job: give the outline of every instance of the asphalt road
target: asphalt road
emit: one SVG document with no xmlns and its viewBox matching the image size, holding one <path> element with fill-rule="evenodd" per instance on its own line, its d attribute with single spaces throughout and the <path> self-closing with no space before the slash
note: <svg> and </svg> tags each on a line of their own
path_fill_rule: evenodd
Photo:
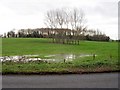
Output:
<svg viewBox="0 0 120 90">
<path fill-rule="evenodd" d="M 64 75 L 3 75 L 2 78 L 2 87 L 5 88 L 118 88 L 118 73 L 100 73 L 98 74 L 80 74 Z"/>
</svg>

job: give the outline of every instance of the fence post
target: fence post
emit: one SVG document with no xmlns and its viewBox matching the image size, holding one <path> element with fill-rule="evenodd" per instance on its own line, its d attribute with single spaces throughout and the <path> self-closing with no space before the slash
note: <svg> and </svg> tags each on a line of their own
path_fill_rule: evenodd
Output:
<svg viewBox="0 0 120 90">
<path fill-rule="evenodd" d="M 95 54 L 93 54 L 93 60 L 95 60 Z"/>
</svg>

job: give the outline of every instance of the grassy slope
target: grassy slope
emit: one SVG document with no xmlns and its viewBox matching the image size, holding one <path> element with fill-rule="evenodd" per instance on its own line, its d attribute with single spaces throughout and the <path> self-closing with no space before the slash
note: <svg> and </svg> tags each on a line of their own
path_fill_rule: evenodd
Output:
<svg viewBox="0 0 120 90">
<path fill-rule="evenodd" d="M 11 38 L 7 39 L 3 39 L 2 41 L 3 49 L 2 47 L 3 53 L 2 51 L 3 56 L 8 55 L 14 55 L 35 54 L 48 54 L 65 53 L 94 53 L 96 54 L 108 56 L 109 55 L 117 56 L 118 48 L 118 44 L 115 42 L 96 42 L 90 41 L 92 42 L 86 41 L 82 41 L 81 40 L 80 45 L 70 45 L 60 44 L 48 43 L 48 40 L 47 39 L 31 38 Z M 50 40 L 49 41 L 50 43 Z"/>
<path fill-rule="evenodd" d="M 6 38 L 8 39 L 3 39 L 3 41 L 2 45 L 3 45 L 2 51 L 3 56 L 13 55 L 17 55 L 34 54 L 43 54 L 47 55 L 52 54 L 58 54 L 65 53 L 70 54 L 68 53 L 84 54 L 82 53 L 89 54 L 96 54 L 98 55 L 95 60 L 92 60 L 92 57 L 81 58 L 81 60 L 75 60 L 71 63 L 62 63 L 54 64 L 56 63 L 51 64 L 39 63 L 31 63 L 26 64 L 14 63 L 9 63 L 3 64 L 3 72 L 58 72 L 69 71 L 73 72 L 84 71 L 105 71 L 110 70 L 115 71 L 113 70 L 118 70 L 117 66 L 118 64 L 118 43 L 114 42 L 104 42 L 82 41 L 81 40 L 80 45 L 67 45 L 61 44 L 47 43 L 52 41 L 47 39 L 33 38 Z M 113 57 L 111 58 L 110 59 L 110 54 Z"/>
</svg>

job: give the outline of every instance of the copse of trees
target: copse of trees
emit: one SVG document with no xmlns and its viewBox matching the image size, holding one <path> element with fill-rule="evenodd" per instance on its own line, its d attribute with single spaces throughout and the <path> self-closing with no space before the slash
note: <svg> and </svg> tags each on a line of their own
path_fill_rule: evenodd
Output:
<svg viewBox="0 0 120 90">
<path fill-rule="evenodd" d="M 81 31 L 86 29 L 85 25 L 84 27 L 85 15 L 83 11 L 76 8 L 73 9 L 59 9 L 47 11 L 45 18 L 45 25 L 49 28 L 54 29 L 58 29 L 59 27 L 60 31 L 57 31 L 58 34 L 55 34 L 55 37 L 53 34 L 53 38 L 52 36 L 54 42 L 62 43 L 61 42 L 61 40 L 64 44 L 66 40 L 66 42 L 74 43 L 79 42 L 79 38 Z M 71 29 L 70 33 L 67 32 L 67 35 L 66 32 L 67 31 L 61 30 L 64 29 L 65 28 L 67 29 Z M 61 39 L 62 37 L 62 41 Z"/>
<path fill-rule="evenodd" d="M 109 37 L 105 36 L 107 35 L 102 35 L 100 31 L 96 30 L 98 31 L 91 30 L 87 30 L 87 28 L 85 24 L 86 21 L 85 16 L 85 12 L 84 14 L 83 10 L 75 8 L 73 9 L 59 9 L 47 11 L 45 18 L 45 25 L 49 28 L 55 29 L 58 28 L 56 29 L 60 28 L 62 30 L 64 28 L 71 29 L 70 33 L 68 35 L 68 32 L 66 36 L 65 31 L 58 31 L 58 34 L 54 34 L 56 35 L 52 37 L 53 39 L 53 41 L 55 41 L 59 43 L 61 43 L 61 37 L 64 44 L 65 41 L 68 41 L 73 43 L 76 42 L 74 43 L 78 42 L 79 44 L 79 40 L 88 40 L 103 41 L 109 41 Z"/>
<path fill-rule="evenodd" d="M 69 29 L 67 28 L 74 30 L 79 30 L 85 28 L 84 24 L 85 22 L 86 21 L 84 12 L 80 9 L 80 10 L 76 8 L 72 9 L 63 8 L 65 9 L 61 8 L 63 9 L 58 9 L 47 11 L 46 15 L 45 16 L 45 22 L 44 22 L 47 27 L 50 28 L 62 28 L 60 29 L 65 28 L 66 28 Z"/>
</svg>

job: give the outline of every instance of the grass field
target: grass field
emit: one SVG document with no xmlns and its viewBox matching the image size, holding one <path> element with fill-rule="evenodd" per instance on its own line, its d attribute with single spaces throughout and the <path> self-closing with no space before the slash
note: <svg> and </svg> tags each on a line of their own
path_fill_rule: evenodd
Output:
<svg viewBox="0 0 120 90">
<path fill-rule="evenodd" d="M 95 54 L 97 55 L 94 61 L 92 57 L 88 57 L 80 58 L 76 59 L 70 63 L 50 63 L 52 64 L 44 63 L 12 63 L 14 62 L 8 63 L 3 63 L 3 67 L 2 69 L 3 73 L 15 73 L 19 72 L 24 73 L 31 73 L 50 72 L 90 72 L 109 71 L 114 71 L 119 70 L 118 65 L 118 43 L 116 42 L 105 42 L 87 41 L 80 41 L 80 45 L 74 45 L 60 44 L 52 43 L 52 40 L 48 39 L 34 38 L 3 38 L 2 41 L 2 56 L 20 55 L 39 54 L 45 55 L 56 54 Z"/>
</svg>

